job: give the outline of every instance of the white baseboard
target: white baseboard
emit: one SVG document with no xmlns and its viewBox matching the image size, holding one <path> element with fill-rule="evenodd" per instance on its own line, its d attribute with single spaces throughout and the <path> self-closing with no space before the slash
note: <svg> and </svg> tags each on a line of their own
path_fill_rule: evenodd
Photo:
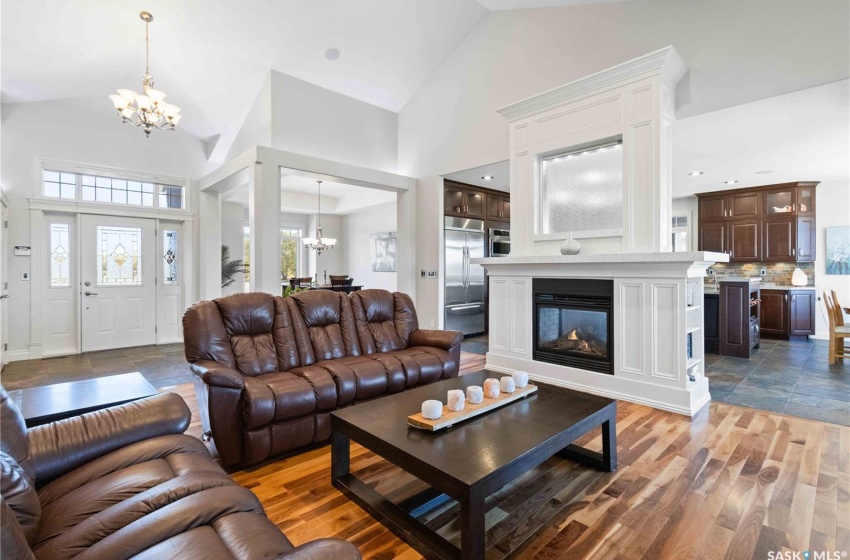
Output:
<svg viewBox="0 0 850 560">
<path fill-rule="evenodd" d="M 707 381 L 704 377 L 701 382 L 705 384 L 705 389 L 702 393 L 697 395 L 695 401 L 688 406 L 655 399 L 647 396 L 610 389 L 567 380 L 539 373 L 533 373 L 529 370 L 539 370 L 540 363 L 530 361 L 527 365 L 519 363 L 522 367 L 513 368 L 491 362 L 491 357 L 504 360 L 503 356 L 493 356 L 488 353 L 487 358 L 486 369 L 496 372 L 509 374 L 520 369 L 529 372 L 529 378 L 536 381 L 609 398 L 631 402 L 691 417 L 712 400 L 707 385 Z M 654 388 L 651 384 L 638 383 L 643 390 L 650 390 Z M 637 383 L 630 380 L 618 380 L 631 387 Z"/>
<path fill-rule="evenodd" d="M 5 353 L 8 362 L 21 361 L 30 359 L 30 354 L 29 350 L 19 350 L 15 351 L 9 351 Z"/>
</svg>

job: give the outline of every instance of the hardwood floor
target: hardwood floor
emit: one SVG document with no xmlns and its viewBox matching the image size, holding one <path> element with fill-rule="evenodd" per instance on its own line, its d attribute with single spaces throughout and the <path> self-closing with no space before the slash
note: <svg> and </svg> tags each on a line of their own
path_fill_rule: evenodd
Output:
<svg viewBox="0 0 850 560">
<path fill-rule="evenodd" d="M 504 551 L 518 545 L 517 559 L 570 559 L 768 559 L 768 551 L 850 551 L 850 428 L 720 403 L 711 403 L 693 419 L 621 401 L 618 410 L 619 471 L 605 474 L 563 459 L 551 459 L 489 498 L 487 520 L 488 558 L 504 558 Z M 326 446 L 289 458 L 233 473 L 234 479 L 257 494 L 269 516 L 296 545 L 316 538 L 334 536 L 353 542 L 367 559 L 420 559 L 419 555 L 330 485 L 330 448 Z M 361 446 L 352 445 L 352 469 L 382 493 L 402 499 L 420 489 L 421 483 Z M 457 505 L 451 502 L 421 519 L 449 539 L 456 539 Z M 482 366 L 484 357 L 464 353 L 462 371 L 475 371 Z M 197 411 L 191 383 L 173 387 Z M 602 448 L 598 431 L 580 442 L 592 448 Z M 200 434 L 199 425 L 193 422 L 192 433 Z"/>
</svg>

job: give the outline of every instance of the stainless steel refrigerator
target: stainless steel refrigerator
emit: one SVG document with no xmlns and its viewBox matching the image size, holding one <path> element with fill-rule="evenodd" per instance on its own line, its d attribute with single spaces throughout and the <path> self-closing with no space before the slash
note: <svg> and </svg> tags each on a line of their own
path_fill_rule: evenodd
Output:
<svg viewBox="0 0 850 560">
<path fill-rule="evenodd" d="M 445 328 L 449 330 L 457 330 L 469 335 L 485 332 L 485 312 L 486 286 L 485 272 L 482 266 L 470 263 L 470 259 L 485 257 L 485 237 L 483 220 L 470 219 L 445 216 Z"/>
</svg>

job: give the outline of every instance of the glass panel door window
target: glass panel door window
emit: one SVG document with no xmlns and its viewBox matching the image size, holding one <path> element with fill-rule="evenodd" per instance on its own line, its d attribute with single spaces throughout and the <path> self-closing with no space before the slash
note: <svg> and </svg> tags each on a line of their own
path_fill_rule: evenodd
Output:
<svg viewBox="0 0 850 560">
<path fill-rule="evenodd" d="M 70 228 L 69 224 L 63 223 L 50 224 L 50 287 L 70 287 L 71 277 L 70 232 Z"/>
<path fill-rule="evenodd" d="M 688 239 L 689 235 L 689 220 L 687 214 L 681 214 L 672 216 L 672 252 L 685 252 L 689 251 L 689 243 Z"/>
<path fill-rule="evenodd" d="M 163 282 L 164 285 L 175 285 L 179 283 L 179 265 L 178 258 L 179 252 L 178 235 L 178 231 L 165 229 L 163 232 L 163 269 L 164 273 Z"/>
<path fill-rule="evenodd" d="M 97 226 L 97 245 L 98 267 L 96 274 L 98 286 L 142 286 L 141 275 L 141 228 L 105 226 Z"/>
</svg>

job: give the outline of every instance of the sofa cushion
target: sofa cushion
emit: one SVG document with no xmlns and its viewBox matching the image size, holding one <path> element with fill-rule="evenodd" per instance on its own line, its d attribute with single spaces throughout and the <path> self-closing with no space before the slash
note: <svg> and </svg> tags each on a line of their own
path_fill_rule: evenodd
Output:
<svg viewBox="0 0 850 560">
<path fill-rule="evenodd" d="M 2 527 L 2 531 L 0 531 L 0 554 L 6 558 L 13 558 L 17 560 L 34 560 L 34 556 L 15 514 L 2 498 L 0 498 L 0 527 Z"/>
<path fill-rule="evenodd" d="M 42 487 L 38 492 L 43 507 L 42 520 L 34 549 L 39 558 L 64 558 L 89 547 L 174 502 L 210 488 L 233 485 L 232 480 L 211 460 L 205 447 L 198 439 L 180 434 L 161 436 L 141 441 L 105 455 L 80 467 Z"/>
<path fill-rule="evenodd" d="M 15 403 L 10 397 L 4 388 L 0 385 L 0 433 L 2 437 L 0 441 L 0 450 L 8 455 L 22 467 L 31 480 L 35 479 L 34 471 L 30 456 L 27 429 L 24 419 Z"/>
<path fill-rule="evenodd" d="M 247 560 L 270 559 L 290 550 L 292 546 L 282 533 L 267 519 L 252 512 L 236 512 L 217 519 L 211 522 L 181 533 L 159 543 L 135 556 L 132 560 L 160 560 L 164 558 L 171 560 L 195 560 L 199 558 L 206 560 L 227 560 L 235 558 Z"/>
<path fill-rule="evenodd" d="M 419 327 L 413 303 L 406 294 L 389 292 L 384 290 L 373 289 L 355 292 L 351 297 L 351 303 L 362 351 L 366 354 L 389 352 L 407 347 L 411 333 Z"/>
<path fill-rule="evenodd" d="M 296 294 L 291 297 L 308 333 L 314 356 L 314 360 L 318 361 L 358 355 L 361 353 L 349 299 L 345 294 L 324 290 L 313 290 Z M 303 361 L 301 365 L 311 365 Z"/>
<path fill-rule="evenodd" d="M 386 393 L 398 392 L 405 387 L 405 378 L 400 366 L 396 363 L 385 364 L 375 360 L 370 356 L 355 356 L 318 362 L 314 367 L 322 368 L 330 374 L 336 384 L 338 396 L 337 401 L 337 406 L 341 406 L 352 402 L 376 397 Z"/>
<path fill-rule="evenodd" d="M 245 403 L 246 427 L 251 428 L 258 427 L 273 421 L 278 421 L 307 415 L 315 411 L 317 406 L 316 392 L 313 386 L 304 378 L 289 372 L 275 372 L 262 375 L 254 379 L 256 383 L 245 384 L 248 394 Z M 266 394 L 258 395 L 253 387 L 258 384 L 264 385 L 268 390 Z"/>
<path fill-rule="evenodd" d="M 237 370 L 248 376 L 254 376 L 279 370 L 276 348 L 272 332 L 276 314 L 274 298 L 268 294 L 258 293 L 237 294 L 216 300 L 221 313 L 222 319 L 229 336 Z"/>
<path fill-rule="evenodd" d="M 453 371 L 453 365 L 455 361 L 449 352 L 438 348 L 430 347 L 413 347 L 384 354 L 375 354 L 369 357 L 384 362 L 391 360 L 398 361 L 404 372 L 406 381 L 405 388 L 431 383 L 440 380 L 447 374 Z"/>
<path fill-rule="evenodd" d="M 29 543 L 33 543 L 37 537 L 41 513 L 41 507 L 37 493 L 30 480 L 20 465 L 6 453 L 0 452 L 0 494 L 5 502 L 14 513 L 18 523 Z"/>
</svg>

